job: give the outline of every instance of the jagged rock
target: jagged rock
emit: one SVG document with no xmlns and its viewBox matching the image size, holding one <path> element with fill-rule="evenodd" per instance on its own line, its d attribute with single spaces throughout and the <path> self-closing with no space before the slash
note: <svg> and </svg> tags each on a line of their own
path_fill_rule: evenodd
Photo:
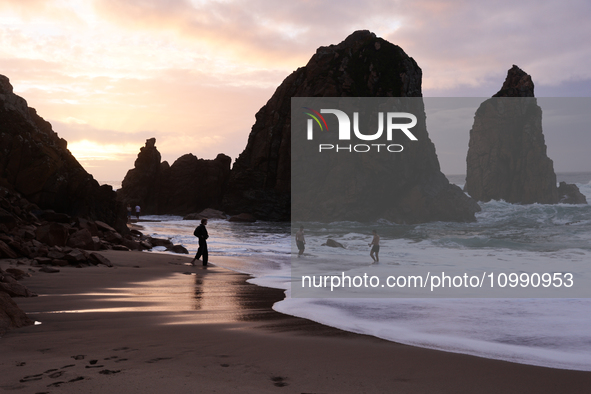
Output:
<svg viewBox="0 0 591 394">
<path fill-rule="evenodd" d="M 356 31 L 339 44 L 319 48 L 306 66 L 298 69 L 285 79 L 264 107 L 258 112 L 246 147 L 234 164 L 224 199 L 223 210 L 229 214 L 250 213 L 263 220 L 304 220 L 321 221 L 344 220 L 374 220 L 382 217 L 397 222 L 413 223 L 442 220 L 453 221 L 475 221 L 474 213 L 480 210 L 479 206 L 466 196 L 441 173 L 435 150 L 426 130 L 422 99 L 419 105 L 422 110 L 418 126 L 417 141 L 394 161 L 369 163 L 367 168 L 377 167 L 381 180 L 379 184 L 360 185 L 365 179 L 352 187 L 348 202 L 341 196 L 322 201 L 322 208 L 316 201 L 308 203 L 296 212 L 291 212 L 291 97 L 421 97 L 422 72 L 417 63 L 400 48 L 366 31 Z M 329 172 L 338 172 L 340 179 L 332 179 L 336 182 L 345 181 L 347 168 L 328 157 L 324 166 L 316 166 L 308 174 L 311 188 L 319 192 L 310 197 L 317 197 L 330 190 Z M 350 202 L 367 201 L 363 209 L 350 210 Z M 373 208 L 384 205 L 386 201 L 388 210 Z"/>
<path fill-rule="evenodd" d="M 67 245 L 73 248 L 76 248 L 88 250 L 95 250 L 95 243 L 91 234 L 89 230 L 85 229 L 77 231 L 69 236 L 67 243 Z"/>
<path fill-rule="evenodd" d="M 68 266 L 71 263 L 67 260 L 61 259 L 54 259 L 51 261 L 51 265 L 55 266 L 64 267 Z"/>
<path fill-rule="evenodd" d="M 88 259 L 88 254 L 87 254 L 83 251 L 79 249 L 74 249 L 65 255 L 65 259 L 72 264 L 74 264 L 84 262 Z"/>
<path fill-rule="evenodd" d="M 0 292 L 0 335 L 4 335 L 8 329 L 18 328 L 34 324 L 34 321 L 27 317 L 26 315 L 6 293 Z"/>
<path fill-rule="evenodd" d="M 160 162 L 161 157 L 155 145 L 155 138 L 146 140 L 146 145 L 141 148 L 133 169 L 129 170 L 122 183 L 122 188 L 118 190 L 118 198 L 126 204 L 141 205 L 143 213 L 152 214 L 185 214 L 189 212 L 194 212 L 211 207 L 220 207 L 221 201 L 230 172 L 231 158 L 220 153 L 214 160 L 199 159 L 190 153 L 179 157 L 170 167 L 167 162 Z"/>
<path fill-rule="evenodd" d="M 30 277 L 31 276 L 29 273 L 19 269 L 15 268 L 7 268 L 5 272 L 13 277 L 17 281 L 22 279 L 26 277 Z"/>
<path fill-rule="evenodd" d="M 33 261 L 36 261 L 37 265 L 46 265 L 51 264 L 53 259 L 52 258 L 44 257 L 38 257 Z"/>
<path fill-rule="evenodd" d="M 173 245 L 173 244 L 169 239 L 165 239 L 148 237 L 147 240 L 151 245 L 156 246 L 160 246 L 169 247 Z"/>
<path fill-rule="evenodd" d="M 342 244 L 332 239 L 327 239 L 326 243 L 321 246 L 337 247 L 344 248 L 346 248 Z"/>
<path fill-rule="evenodd" d="M 558 189 L 559 202 L 569 204 L 587 204 L 586 196 L 582 194 L 577 186 L 573 184 L 568 184 L 565 182 L 560 182 Z"/>
<path fill-rule="evenodd" d="M 140 250 L 141 248 L 141 246 L 139 242 L 132 240 L 123 238 L 121 241 L 121 244 L 125 246 L 131 250 Z"/>
<path fill-rule="evenodd" d="M 240 213 L 242 214 L 235 215 L 230 217 L 229 220 L 231 222 L 256 222 L 256 217 L 250 214 L 246 213 Z"/>
<path fill-rule="evenodd" d="M 166 251 L 170 251 L 175 253 L 184 254 L 189 254 L 188 250 L 185 247 L 181 245 L 174 245 L 166 248 Z"/>
<path fill-rule="evenodd" d="M 39 272 L 52 273 L 59 273 L 60 271 L 61 270 L 50 267 L 46 265 L 44 265 L 40 270 L 39 268 Z"/>
<path fill-rule="evenodd" d="M 94 252 L 89 255 L 90 260 L 96 264 L 102 264 L 108 266 L 106 267 L 111 267 L 113 266 L 109 259 L 108 259 L 99 253 Z"/>
<path fill-rule="evenodd" d="M 0 75 L 0 157 L 0 181 L 5 185 L 9 185 L 31 203 L 44 210 L 52 210 L 58 213 L 104 220 L 124 232 L 124 207 L 117 205 L 116 194 L 109 185 L 100 186 L 82 167 L 67 149 L 67 142 L 56 134 L 52 129 L 51 124 L 39 116 L 33 108 L 29 108 L 23 98 L 15 95 L 7 77 Z"/>
<path fill-rule="evenodd" d="M 114 228 L 105 223 L 101 221 L 96 221 L 94 222 L 98 229 L 103 230 L 101 231 L 117 232 Z"/>
<path fill-rule="evenodd" d="M 120 244 L 121 243 L 123 239 L 122 235 L 116 232 L 114 232 L 108 231 L 110 232 L 106 232 L 103 236 L 104 240 L 106 240 L 108 242 L 116 244 Z"/>
<path fill-rule="evenodd" d="M 467 156 L 467 171 L 465 191 L 477 201 L 504 200 L 511 203 L 529 204 L 533 203 L 554 204 L 560 201 L 552 159 L 548 158 L 542 127 L 542 112 L 534 95 L 534 85 L 530 76 L 518 67 L 513 64 L 500 91 L 491 98 L 482 103 L 476 112 L 473 126 L 470 132 L 469 150 Z"/>
<path fill-rule="evenodd" d="M 25 286 L 19 283 L 19 282 L 15 280 L 10 283 L 4 282 L 0 282 L 0 293 L 3 292 L 7 294 L 12 297 L 33 297 L 38 295 L 32 292 Z"/>
<path fill-rule="evenodd" d="M 47 258 L 52 259 L 64 259 L 66 254 L 62 252 L 54 250 L 48 251 Z"/>
<path fill-rule="evenodd" d="M 0 258 L 17 258 L 18 256 L 6 243 L 1 240 L 0 241 Z"/>
<path fill-rule="evenodd" d="M 131 204 L 132 208 L 139 204 L 144 212 L 153 213 L 157 203 L 157 194 L 153 184 L 158 182 L 161 156 L 155 146 L 156 138 L 151 138 L 146 141 L 145 146 L 140 148 L 140 152 L 134 164 L 134 168 L 129 170 L 122 182 L 122 187 L 117 192 L 118 198 L 126 204 Z"/>
<path fill-rule="evenodd" d="M 59 223 L 51 222 L 38 227 L 36 231 L 36 239 L 40 242 L 46 244 L 50 246 L 65 246 L 67 242 L 68 234 L 68 227 L 65 225 Z"/>
</svg>

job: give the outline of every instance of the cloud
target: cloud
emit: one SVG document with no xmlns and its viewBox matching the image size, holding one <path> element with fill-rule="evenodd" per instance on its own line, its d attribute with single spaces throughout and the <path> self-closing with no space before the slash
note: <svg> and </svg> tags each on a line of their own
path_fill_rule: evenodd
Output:
<svg viewBox="0 0 591 394">
<path fill-rule="evenodd" d="M 0 3 L 0 73 L 7 75 L 16 89 L 39 114 L 53 123 L 55 130 L 72 144 L 87 139 L 108 152 L 108 143 L 135 146 L 136 155 L 146 138 L 155 137 L 163 159 L 172 162 L 182 154 L 192 153 L 201 158 L 212 158 L 222 151 L 234 158 L 244 149 L 256 112 L 271 96 L 276 87 L 296 68 L 305 65 L 318 47 L 339 43 L 355 30 L 367 29 L 403 48 L 423 68 L 423 93 L 428 96 L 490 96 L 499 90 L 511 65 L 515 63 L 533 76 L 537 95 L 588 96 L 591 83 L 591 47 L 585 41 L 591 34 L 591 3 L 576 0 L 560 2 L 519 1 L 471 2 L 463 0 L 435 0 L 314 1 L 218 0 L 87 0 L 5 0 Z M 437 143 L 443 167 L 465 155 L 464 140 L 452 143 Z M 115 169 L 110 160 L 86 162 L 97 172 L 105 165 L 121 174 L 132 167 L 135 155 Z"/>
</svg>

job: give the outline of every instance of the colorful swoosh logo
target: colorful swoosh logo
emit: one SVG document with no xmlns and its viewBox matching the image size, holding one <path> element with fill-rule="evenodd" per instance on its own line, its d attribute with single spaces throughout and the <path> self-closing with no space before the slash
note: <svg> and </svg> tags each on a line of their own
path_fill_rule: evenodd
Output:
<svg viewBox="0 0 591 394">
<path fill-rule="evenodd" d="M 309 112 L 303 112 L 313 118 L 320 127 L 322 132 L 324 129 L 322 124 L 326 127 L 327 132 L 328 131 L 328 127 L 326 122 L 322 115 L 318 112 L 310 108 L 306 107 L 301 107 L 303 108 L 314 113 L 315 114 L 313 114 Z M 321 124 L 320 120 L 323 120 Z"/>
</svg>

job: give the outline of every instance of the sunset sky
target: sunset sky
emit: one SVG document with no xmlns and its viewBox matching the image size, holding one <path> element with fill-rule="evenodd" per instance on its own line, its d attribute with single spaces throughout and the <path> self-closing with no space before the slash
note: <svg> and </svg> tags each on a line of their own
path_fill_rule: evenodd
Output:
<svg viewBox="0 0 591 394">
<path fill-rule="evenodd" d="M 508 70 L 514 63 L 533 76 L 537 96 L 591 97 L 591 3 L 587 0 L 548 1 L 538 0 L 480 2 L 463 0 L 285 1 L 255 0 L 0 0 L 0 74 L 9 77 L 16 94 L 20 95 L 68 141 L 68 148 L 98 181 L 121 181 L 147 138 L 156 137 L 158 150 L 169 163 L 187 152 L 208 160 L 223 152 L 235 159 L 245 146 L 256 112 L 263 106 L 283 79 L 298 67 L 305 65 L 318 47 L 339 43 L 355 30 L 365 29 L 403 48 L 423 69 L 423 96 L 492 96 L 500 87 Z M 573 137 L 568 143 L 545 130 L 550 155 L 557 171 L 591 171 L 588 153 L 579 159 L 566 147 L 549 146 L 554 139 L 576 147 L 591 146 L 590 131 Z M 444 174 L 464 173 L 468 133 L 467 129 L 461 142 L 444 144 L 448 137 L 429 131 L 436 145 Z"/>
</svg>

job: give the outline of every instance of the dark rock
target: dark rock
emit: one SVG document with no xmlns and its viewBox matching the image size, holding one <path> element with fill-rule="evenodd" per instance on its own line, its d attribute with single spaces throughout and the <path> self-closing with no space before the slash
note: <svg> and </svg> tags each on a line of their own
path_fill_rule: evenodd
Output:
<svg viewBox="0 0 591 394">
<path fill-rule="evenodd" d="M 141 247 L 139 242 L 134 240 L 126 239 L 125 238 L 121 240 L 121 244 L 125 246 L 131 250 L 140 250 Z"/>
<path fill-rule="evenodd" d="M 175 253 L 184 254 L 189 254 L 188 250 L 184 247 L 181 245 L 174 245 L 166 248 L 166 251 L 170 251 Z"/>
<path fill-rule="evenodd" d="M 10 229 L 14 228 L 17 224 L 17 219 L 14 215 L 7 211 L 1 208 L 0 209 L 0 224 L 2 224 L 6 226 L 7 230 Z"/>
<path fill-rule="evenodd" d="M 156 246 L 160 246 L 169 247 L 173 245 L 173 244 L 169 239 L 165 239 L 148 237 L 147 240 L 151 245 Z"/>
<path fill-rule="evenodd" d="M 231 222 L 256 222 L 256 218 L 252 215 L 247 213 L 240 213 L 242 214 L 235 215 L 230 217 L 229 220 Z"/>
<path fill-rule="evenodd" d="M 95 250 L 95 243 L 91 234 L 89 230 L 85 229 L 77 231 L 69 236 L 67 243 L 67 245 L 73 248 L 77 248 L 89 250 Z"/>
<path fill-rule="evenodd" d="M 191 220 L 212 219 L 225 219 L 227 218 L 225 214 L 221 211 L 209 208 L 197 213 L 192 213 L 187 215 L 183 217 L 183 220 Z"/>
<path fill-rule="evenodd" d="M 29 273 L 19 269 L 15 268 L 7 268 L 5 272 L 10 275 L 17 280 L 20 280 L 26 277 L 30 277 L 31 276 Z"/>
<path fill-rule="evenodd" d="M 109 259 L 108 259 L 99 253 L 94 252 L 90 254 L 90 261 L 91 261 L 96 264 L 102 264 L 108 266 L 106 267 L 111 267 L 113 266 Z"/>
<path fill-rule="evenodd" d="M 422 100 L 418 100 L 419 123 L 414 128 L 418 140 L 393 161 L 384 159 L 368 164 L 366 168 L 376 167 L 377 171 L 375 179 L 380 179 L 379 184 L 363 184 L 366 179 L 353 186 L 348 200 L 341 197 L 319 202 L 306 197 L 322 197 L 338 182 L 346 182 L 349 169 L 334 157 L 327 158 L 327 165 L 314 167 L 308 174 L 311 188 L 316 192 L 314 196 L 302 196 L 301 202 L 309 201 L 296 212 L 291 212 L 291 97 L 421 97 L 422 72 L 417 63 L 400 48 L 366 31 L 356 31 L 340 44 L 320 48 L 304 67 L 298 69 L 285 79 L 267 103 L 256 115 L 256 121 L 249 136 L 248 144 L 233 166 L 224 200 L 223 208 L 228 214 L 251 213 L 261 220 L 304 220 L 321 221 L 344 220 L 372 220 L 383 218 L 400 223 L 413 223 L 442 220 L 463 221 L 475 221 L 474 213 L 480 210 L 479 206 L 456 187 L 441 173 L 434 146 L 427 133 Z M 365 201 L 364 208 L 350 209 L 353 201 Z M 337 171 L 339 176 L 326 183 L 331 171 Z M 388 207 L 386 211 L 375 207 Z"/>
<path fill-rule="evenodd" d="M 477 201 L 504 200 L 511 203 L 522 203 L 527 204 L 536 203 L 553 204 L 558 202 L 558 194 L 552 160 L 548 158 L 542 128 L 542 111 L 534 97 L 534 85 L 530 76 L 514 65 L 509 71 L 501 90 L 490 99 L 482 103 L 476 113 L 473 126 L 470 132 L 469 150 L 467 156 L 467 171 L 465 191 Z"/>
<path fill-rule="evenodd" d="M 102 220 L 112 224 L 120 230 L 124 232 L 125 223 L 123 206 L 118 206 L 115 193 L 109 185 L 100 186 L 84 169 L 67 149 L 67 142 L 54 132 L 50 123 L 39 116 L 33 108 L 29 108 L 26 101 L 13 93 L 13 89 L 7 77 L 0 75 L 0 160 L 0 181 L 4 184 L 9 185 L 31 203 L 42 210 L 52 210 L 56 213 Z M 55 217 L 47 220 L 55 221 L 60 219 Z"/>
<path fill-rule="evenodd" d="M 129 251 L 131 250 L 127 247 L 123 245 L 112 245 L 112 249 L 114 250 L 121 251 Z"/>
<path fill-rule="evenodd" d="M 33 261 L 35 261 L 40 265 L 46 265 L 51 264 L 53 259 L 52 258 L 44 257 L 38 257 Z"/>
<path fill-rule="evenodd" d="M 342 244 L 332 239 L 327 239 L 326 243 L 324 244 L 322 245 L 324 246 L 335 247 L 346 248 Z"/>
<path fill-rule="evenodd" d="M 12 297 L 31 297 L 38 296 L 32 292 L 25 286 L 19 283 L 19 282 L 15 280 L 9 283 L 5 282 L 0 282 L 0 292 L 6 293 Z"/>
<path fill-rule="evenodd" d="M 565 182 L 560 182 L 558 189 L 559 203 L 576 204 L 587 204 L 586 196 L 582 194 L 577 186 L 573 184 L 568 184 Z"/>
<path fill-rule="evenodd" d="M 123 238 L 120 233 L 114 232 L 108 232 L 104 234 L 103 238 L 107 241 L 111 243 L 119 244 L 122 242 Z"/>
<path fill-rule="evenodd" d="M 50 246 L 65 246 L 67 242 L 68 234 L 68 227 L 63 224 L 52 222 L 38 227 L 36 231 L 36 240 L 42 243 L 46 244 Z"/>
<path fill-rule="evenodd" d="M 98 229 L 102 231 L 117 232 L 114 228 L 105 223 L 101 221 L 96 221 L 94 222 Z"/>
<path fill-rule="evenodd" d="M 47 255 L 47 258 L 52 259 L 64 259 L 66 254 L 62 252 L 54 250 L 50 251 L 49 251 Z"/>
<path fill-rule="evenodd" d="M 147 240 L 143 240 L 139 242 L 142 250 L 147 250 L 152 249 L 153 245 L 149 242 Z"/>
<path fill-rule="evenodd" d="M 118 198 L 126 204 L 141 205 L 143 213 L 152 214 L 184 214 L 201 210 L 205 208 L 220 206 L 226 183 L 229 177 L 231 161 L 230 157 L 220 154 L 213 160 L 200 159 L 189 153 L 178 158 L 170 167 L 167 162 L 160 163 L 161 156 L 155 146 L 156 138 L 150 138 L 140 150 L 134 169 L 129 170 L 122 183 L 122 188 L 118 190 Z"/>
<path fill-rule="evenodd" d="M 65 255 L 65 260 L 66 260 L 72 264 L 74 264 L 86 261 L 88 258 L 88 254 L 87 254 L 83 251 L 79 249 L 74 249 Z"/>
<path fill-rule="evenodd" d="M 55 211 L 51 210 L 44 210 L 46 211 L 41 211 L 36 214 L 36 216 L 40 219 L 44 221 L 62 223 L 70 223 L 72 219 L 69 215 L 62 213 L 56 213 Z"/>
<path fill-rule="evenodd" d="M 50 267 L 46 265 L 44 265 L 40 270 L 39 268 L 39 272 L 52 273 L 59 273 L 60 271 L 61 270 Z"/>
<path fill-rule="evenodd" d="M 18 256 L 15 251 L 10 248 L 6 243 L 0 240 L 0 258 L 17 258 Z"/>
<path fill-rule="evenodd" d="M 63 259 L 53 259 L 50 263 L 54 266 L 65 267 L 69 265 L 71 263 L 67 260 Z"/>
<path fill-rule="evenodd" d="M 98 236 L 98 227 L 95 222 L 81 218 L 76 218 L 75 224 L 78 229 L 85 229 L 89 231 L 92 236 Z M 108 230 L 111 231 L 116 231 L 109 226 L 112 230 Z M 108 226 L 105 222 L 103 225 Z"/>
<path fill-rule="evenodd" d="M 18 328 L 33 325 L 34 321 L 29 318 L 25 314 L 10 297 L 7 293 L 0 292 L 0 336 L 5 334 L 8 329 Z"/>
</svg>

